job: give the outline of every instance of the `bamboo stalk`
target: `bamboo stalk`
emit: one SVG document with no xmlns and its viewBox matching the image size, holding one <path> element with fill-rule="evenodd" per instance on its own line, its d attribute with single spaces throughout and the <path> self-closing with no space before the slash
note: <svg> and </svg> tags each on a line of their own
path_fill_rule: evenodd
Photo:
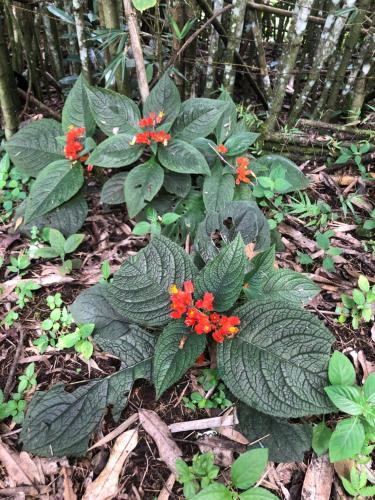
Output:
<svg viewBox="0 0 375 500">
<path fill-rule="evenodd" d="M 73 13 L 75 21 L 78 45 L 82 71 L 87 81 L 91 83 L 91 74 L 90 63 L 87 44 L 85 31 L 84 16 L 84 0 L 73 0 L 72 5 L 73 9 Z"/>
<path fill-rule="evenodd" d="M 219 48 L 219 34 L 212 25 L 208 46 L 208 56 L 206 76 L 205 87 L 204 95 L 209 97 L 212 93 L 215 81 L 215 67 L 213 63 L 218 60 Z M 218 12 L 223 8 L 224 4 L 224 0 L 214 0 L 213 4 L 213 8 L 214 12 Z M 218 18 L 219 22 L 221 22 L 221 14 Z"/>
<path fill-rule="evenodd" d="M 223 86 L 228 93 L 233 94 L 236 72 L 233 64 L 236 52 L 239 53 L 243 30 L 246 7 L 246 3 L 241 0 L 232 0 L 232 9 L 229 21 L 229 25 L 228 38 L 226 50 L 224 70 L 223 81 Z"/>
</svg>

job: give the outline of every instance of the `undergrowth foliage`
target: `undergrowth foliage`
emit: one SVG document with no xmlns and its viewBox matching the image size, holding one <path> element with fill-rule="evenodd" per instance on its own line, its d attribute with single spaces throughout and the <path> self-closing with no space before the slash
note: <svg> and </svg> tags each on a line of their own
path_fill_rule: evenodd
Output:
<svg viewBox="0 0 375 500">
<path fill-rule="evenodd" d="M 254 185 L 275 195 L 305 188 L 309 182 L 293 162 L 275 154 L 253 159 L 247 151 L 260 135 L 248 131 L 245 122 L 237 120 L 236 107 L 226 92 L 217 99 L 196 98 L 181 103 L 177 88 L 166 72 L 151 92 L 143 108 L 143 117 L 135 103 L 123 95 L 90 86 L 79 76 L 64 105 L 62 125 L 50 119 L 34 122 L 20 131 L 6 143 L 7 153 L 21 173 L 35 178 L 28 197 L 18 211 L 18 222 L 26 233 L 33 226 L 55 228 L 65 237 L 78 231 L 86 217 L 87 205 L 83 195 L 86 171 L 97 167 L 113 169 L 131 167 L 115 174 L 103 186 L 102 201 L 107 204 L 126 203 L 129 216 L 144 218 L 144 210 L 178 215 L 169 225 L 161 217 L 158 230 L 150 228 L 153 236 L 149 244 L 136 255 L 126 259 L 111 281 L 104 280 L 81 293 L 70 309 L 77 325 L 91 325 L 95 345 L 121 359 L 121 370 L 107 377 L 90 381 L 71 392 L 66 392 L 62 383 L 35 394 L 25 418 L 21 437 L 25 450 L 43 456 L 81 455 L 86 452 L 91 434 L 97 429 L 106 410 L 111 405 L 113 419 L 118 421 L 136 379 L 152 380 L 158 398 L 182 377 L 209 345 L 217 349 L 218 374 L 231 400 L 237 403 L 240 429 L 251 440 L 271 435 L 262 442 L 269 450 L 269 459 L 278 461 L 301 460 L 304 451 L 310 448 L 312 430 L 310 424 L 292 424 L 287 419 L 331 412 L 333 407 L 324 390 L 332 337 L 322 323 L 301 307 L 319 292 L 319 288 L 302 274 L 274 267 L 275 249 L 268 222 L 255 202 Z M 188 255 L 179 244 L 189 233 L 192 239 L 194 252 Z M 248 245 L 258 253 L 248 261 L 245 250 Z M 108 137 L 97 145 L 97 127 Z"/>
</svg>

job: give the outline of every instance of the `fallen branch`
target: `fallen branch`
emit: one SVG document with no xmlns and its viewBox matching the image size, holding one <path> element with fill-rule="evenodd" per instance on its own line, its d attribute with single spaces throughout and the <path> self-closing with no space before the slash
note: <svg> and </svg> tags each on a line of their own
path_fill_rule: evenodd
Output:
<svg viewBox="0 0 375 500">
<path fill-rule="evenodd" d="M 227 415 L 229 416 L 218 417 L 214 417 L 210 418 L 184 422 L 180 422 L 169 425 L 169 429 L 171 433 L 183 432 L 187 431 L 218 428 L 237 425 L 239 420 L 233 415 Z"/>
<path fill-rule="evenodd" d="M 4 399 L 7 400 L 14 385 L 14 381 L 15 375 L 16 370 L 21 353 L 23 349 L 23 343 L 25 334 L 25 330 L 22 328 L 18 328 L 19 336 L 19 340 L 18 344 L 12 363 L 4 390 Z"/>
<path fill-rule="evenodd" d="M 350 127 L 344 125 L 334 124 L 324 122 L 316 120 L 301 119 L 297 121 L 297 126 L 300 125 L 310 128 L 340 132 L 350 135 L 353 135 L 357 137 L 367 137 L 371 138 L 375 137 L 375 130 L 361 129 Z"/>
<path fill-rule="evenodd" d="M 43 111 L 55 119 L 59 121 L 61 121 L 61 114 L 55 111 L 37 99 L 29 93 L 26 92 L 19 88 L 17 88 L 18 92 L 23 99 L 24 99 L 26 103 L 30 102 L 34 104 L 36 106 L 42 111 Z"/>
</svg>

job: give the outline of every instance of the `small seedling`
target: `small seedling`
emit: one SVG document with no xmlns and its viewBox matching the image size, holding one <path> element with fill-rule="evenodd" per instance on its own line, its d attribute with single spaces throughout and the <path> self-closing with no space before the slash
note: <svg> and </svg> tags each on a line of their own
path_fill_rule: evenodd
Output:
<svg viewBox="0 0 375 500">
<path fill-rule="evenodd" d="M 180 30 L 176 22 L 173 18 L 172 16 L 168 16 L 168 20 L 175 36 L 179 41 L 181 41 L 187 36 L 189 32 L 192 28 L 196 20 L 195 18 L 189 19 L 185 24 L 182 29 L 183 30 Z"/>
<path fill-rule="evenodd" d="M 323 233 L 318 231 L 315 235 L 317 246 L 324 251 L 324 256 L 322 264 L 324 269 L 329 272 L 335 272 L 335 264 L 333 258 L 334 256 L 338 256 L 342 254 L 342 249 L 331 245 L 330 238 L 334 235 L 334 231 L 330 230 Z"/>
<path fill-rule="evenodd" d="M 0 205 L 2 209 L 1 221 L 5 222 L 9 220 L 13 214 L 15 206 L 19 202 L 24 200 L 27 195 L 24 189 L 24 185 L 28 182 L 29 178 L 17 171 L 15 168 L 11 168 L 11 165 L 9 155 L 6 153 L 0 161 Z"/>
<path fill-rule="evenodd" d="M 368 153 L 371 149 L 371 145 L 369 141 L 364 141 L 357 145 L 353 144 L 348 148 L 340 148 L 340 155 L 335 163 L 338 164 L 344 164 L 351 160 L 353 160 L 357 166 L 362 178 L 365 180 L 371 180 L 372 178 L 367 171 L 365 166 L 362 162 L 362 155 Z"/>
<path fill-rule="evenodd" d="M 84 234 L 73 234 L 66 239 L 61 232 L 53 228 L 49 228 L 49 246 L 41 247 L 36 253 L 36 257 L 50 259 L 60 257 L 63 263 L 62 267 L 60 269 L 63 274 L 68 274 L 72 271 L 74 263 L 71 259 L 65 260 L 65 256 L 75 251 L 83 241 L 85 236 Z"/>
<path fill-rule="evenodd" d="M 110 264 L 108 260 L 104 260 L 101 266 L 101 270 L 102 276 L 100 280 L 98 280 L 102 283 L 107 283 L 110 281 L 111 271 Z"/>
<path fill-rule="evenodd" d="M 368 280 L 365 276 L 361 275 L 358 280 L 358 288 L 354 289 L 352 293 L 352 297 L 346 294 L 341 295 L 341 300 L 344 306 L 338 306 L 335 313 L 339 314 L 338 322 L 342 324 L 346 322 L 347 319 L 351 317 L 351 324 L 354 329 L 358 329 L 361 322 L 369 323 L 370 321 L 374 320 L 374 314 L 372 305 L 375 301 L 375 285 L 371 288 Z"/>
<path fill-rule="evenodd" d="M 18 298 L 16 303 L 21 309 L 25 307 L 26 303 L 28 303 L 33 297 L 33 291 L 40 289 L 40 285 L 39 285 L 31 280 L 23 281 L 18 283 L 16 287 L 15 292 Z"/>
<path fill-rule="evenodd" d="M 24 271 L 30 266 L 30 261 L 29 257 L 26 253 L 22 252 L 20 252 L 17 257 L 14 256 L 10 256 L 10 265 L 7 266 L 7 269 L 11 272 L 16 273 L 20 276 L 22 276 L 26 274 Z"/>
<path fill-rule="evenodd" d="M 261 198 L 272 199 L 278 194 L 283 192 L 291 187 L 291 184 L 285 179 L 286 171 L 283 167 L 279 166 L 275 166 L 271 171 L 269 176 L 257 176 L 256 183 L 253 188 L 253 195 L 257 198 Z"/>
<path fill-rule="evenodd" d="M 186 407 L 194 410 L 197 408 L 218 408 L 223 409 L 231 406 L 232 402 L 226 398 L 224 390 L 225 388 L 224 384 L 219 383 L 219 379 L 217 374 L 217 370 L 213 369 L 204 369 L 201 376 L 198 379 L 199 384 L 201 384 L 203 391 L 207 392 L 216 388 L 216 389 L 209 398 L 202 396 L 199 392 L 195 391 L 191 393 L 190 397 L 183 397 L 183 401 Z"/>
<path fill-rule="evenodd" d="M 302 265 L 311 265 L 315 262 L 314 261 L 310 255 L 303 252 L 297 251 L 297 258 L 298 262 Z"/>
<path fill-rule="evenodd" d="M 220 468 L 214 464 L 214 457 L 213 453 L 205 453 L 201 455 L 198 454 L 193 457 L 191 466 L 189 466 L 181 459 L 176 460 L 176 467 L 178 474 L 178 481 L 183 484 L 183 493 L 187 500 L 192 498 L 201 490 L 213 483 L 213 481 L 217 478 Z"/>
<path fill-rule="evenodd" d="M 139 236 L 144 235 L 150 233 L 154 235 L 161 233 L 162 226 L 167 226 L 177 221 L 181 217 L 178 214 L 171 212 L 166 213 L 160 217 L 157 212 L 154 208 L 149 207 L 146 211 L 146 216 L 147 220 L 138 222 L 133 228 L 132 233 Z"/>
<path fill-rule="evenodd" d="M 74 332 L 70 333 L 60 336 L 58 340 L 57 347 L 60 349 L 70 348 L 74 347 L 77 352 L 81 354 L 87 360 L 92 356 L 93 352 L 93 345 L 89 338 L 96 326 L 92 323 L 87 323 L 89 324 L 79 325 Z"/>
<path fill-rule="evenodd" d="M 13 310 L 10 310 L 6 315 L 2 322 L 7 328 L 11 327 L 18 318 L 19 316 L 17 312 Z"/>
<path fill-rule="evenodd" d="M 24 374 L 18 377 L 19 384 L 18 382 L 17 392 L 12 394 L 11 398 L 6 403 L 4 400 L 4 394 L 0 389 L 0 421 L 10 417 L 15 423 L 19 424 L 23 423 L 25 411 L 27 404 L 23 397 L 24 393 L 31 389 L 31 388 L 37 384 L 35 372 L 35 363 L 30 363 L 26 368 Z"/>
<path fill-rule="evenodd" d="M 366 486 L 367 482 L 367 473 L 365 467 L 359 472 L 356 465 L 352 465 L 350 473 L 350 481 L 344 477 L 340 476 L 340 478 L 345 489 L 348 493 L 356 499 L 362 498 L 373 497 L 375 494 L 375 485 L 370 486 Z"/>
<path fill-rule="evenodd" d="M 305 225 L 305 227 L 324 227 L 333 214 L 330 205 L 320 200 L 316 202 L 311 201 L 306 193 L 299 193 L 299 199 L 291 197 L 291 204 L 285 206 L 287 207 L 289 215 L 294 215 L 301 219 L 310 219 Z"/>
</svg>

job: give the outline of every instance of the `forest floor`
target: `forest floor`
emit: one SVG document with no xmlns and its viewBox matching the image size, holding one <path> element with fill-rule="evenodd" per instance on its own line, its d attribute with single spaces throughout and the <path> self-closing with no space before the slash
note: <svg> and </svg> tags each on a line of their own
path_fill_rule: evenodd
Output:
<svg viewBox="0 0 375 500">
<path fill-rule="evenodd" d="M 0 386 L 13 388 L 26 365 L 31 362 L 36 363 L 37 385 L 26 395 L 29 401 L 36 390 L 46 390 L 60 381 L 72 388 L 79 382 L 108 375 L 119 368 L 119 360 L 96 349 L 91 360 L 85 363 L 74 351 L 60 351 L 50 347 L 42 355 L 32 342 L 41 334 L 41 322 L 50 315 L 46 301 L 48 296 L 60 292 L 65 305 L 69 307 L 80 291 L 97 282 L 101 275 L 101 263 L 108 259 L 113 273 L 127 256 L 134 254 L 147 243 L 147 238 L 134 236 L 131 232 L 134 222 L 128 219 L 123 206 L 110 210 L 100 204 L 99 189 L 103 182 L 102 173 L 90 175 L 88 187 L 91 192 L 88 217 L 82 231 L 86 234 L 85 241 L 73 257 L 81 259 L 81 267 L 68 275 L 61 275 L 54 261 L 48 263 L 32 262 L 21 279 L 31 280 L 42 285 L 11 326 L 6 326 L 0 333 Z M 323 201 L 331 207 L 332 220 L 328 220 L 326 229 L 333 231 L 330 245 L 341 249 L 341 254 L 334 257 L 335 271 L 330 272 L 323 268 L 324 251 L 318 246 L 314 235 L 318 227 L 306 226 L 306 220 L 287 213 L 278 227 L 285 250 L 276 253 L 279 267 L 306 272 L 323 290 L 307 307 L 320 317 L 335 336 L 337 349 L 348 354 L 352 359 L 360 378 L 375 369 L 375 327 L 368 323 L 355 330 L 347 323 L 339 326 L 335 310 L 342 293 L 349 293 L 356 285 L 359 275 L 364 274 L 371 284 L 375 284 L 375 242 L 367 243 L 358 233 L 357 217 L 367 218 L 375 192 L 375 188 L 362 180 L 356 167 L 343 165 L 332 174 L 325 164 L 312 159 L 303 163 L 301 168 L 312 180 L 306 192 L 312 201 Z M 192 411 L 181 402 L 183 396 L 202 389 L 197 380 L 204 364 L 190 370 L 182 380 L 155 402 L 154 391 L 149 382 L 137 381 L 121 420 L 131 418 L 132 428 L 138 428 L 138 443 L 123 468 L 118 473 L 119 488 L 118 499 L 166 499 L 171 490 L 170 498 L 183 498 L 181 485 L 175 481 L 168 468 L 160 458 L 162 452 L 156 445 L 157 436 L 145 431 L 137 416 L 140 409 L 153 410 L 166 425 L 231 414 L 233 410 L 204 409 Z M 104 468 L 112 451 L 113 439 L 89 451 L 85 458 L 54 460 L 31 458 L 22 453 L 18 441 L 19 425 L 0 422 L 0 457 L 13 452 L 13 468 L 0 466 L 0 496 L 11 498 L 35 497 L 72 499 L 83 495 L 92 481 Z M 227 478 L 226 472 L 236 455 L 245 449 L 243 436 L 224 427 L 213 430 L 202 429 L 173 433 L 173 439 L 187 460 L 200 450 L 213 451 Z M 314 465 L 309 454 L 302 463 L 270 464 L 260 483 L 282 498 L 300 499 L 303 483 L 312 479 L 305 474 Z M 12 230 L 14 222 L 10 221 L 0 226 L 1 236 L 0 252 L 4 255 L 16 255 L 29 247 L 30 242 Z M 1 302 L 4 315 L 15 307 L 15 289 L 19 277 L 4 266 L 0 269 Z M 92 439 L 92 445 L 118 427 L 109 414 L 105 418 L 100 430 Z M 332 498 L 346 498 L 336 478 L 331 492 Z M 29 490 L 17 489 L 17 478 L 25 474 L 29 479 Z M 313 262 L 309 265 L 300 264 L 300 253 L 311 255 Z M 352 200 L 353 214 L 348 206 L 343 209 L 343 200 Z M 285 206 L 292 201 L 287 194 L 284 198 Z M 9 482 L 10 469 L 14 480 Z M 360 196 L 350 198 L 355 192 Z"/>
</svg>

